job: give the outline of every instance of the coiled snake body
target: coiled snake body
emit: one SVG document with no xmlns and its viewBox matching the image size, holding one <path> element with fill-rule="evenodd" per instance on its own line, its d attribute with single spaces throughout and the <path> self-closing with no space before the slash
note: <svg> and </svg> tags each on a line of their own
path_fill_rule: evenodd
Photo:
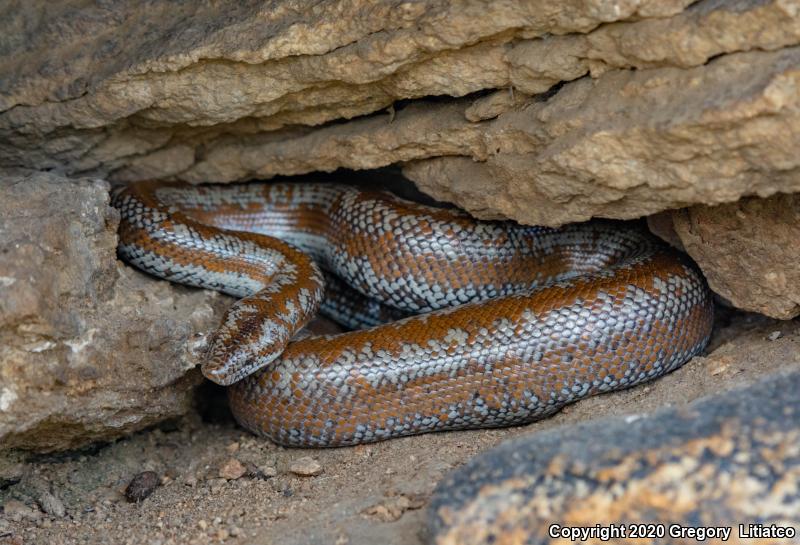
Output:
<svg viewBox="0 0 800 545">
<path fill-rule="evenodd" d="M 131 264 L 168 280 L 222 291 L 238 297 L 211 338 L 203 371 L 210 380 L 227 385 L 232 411 L 242 426 L 284 445 L 337 447 L 432 431 L 522 424 L 553 413 L 568 403 L 595 393 L 624 388 L 669 372 L 703 349 L 711 330 L 712 302 L 703 278 L 685 258 L 634 228 L 611 222 L 596 222 L 556 229 L 522 226 L 509 222 L 480 222 L 461 212 L 414 204 L 386 194 L 331 184 L 256 183 L 221 187 L 141 182 L 116 190 L 112 204 L 121 212 L 119 255 Z M 368 327 L 339 335 L 291 338 L 323 305 L 321 310 L 351 328 Z M 325 298 L 323 275 L 330 281 Z"/>
</svg>

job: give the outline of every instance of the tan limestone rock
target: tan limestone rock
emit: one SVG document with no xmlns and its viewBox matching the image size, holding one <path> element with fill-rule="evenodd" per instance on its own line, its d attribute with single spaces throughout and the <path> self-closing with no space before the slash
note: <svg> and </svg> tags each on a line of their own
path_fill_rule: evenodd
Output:
<svg viewBox="0 0 800 545">
<path fill-rule="evenodd" d="M 109 207 L 108 183 L 89 179 L 68 180 L 52 173 L 4 173 L 0 179 L 0 443 L 2 449 L 15 447 L 42 450 L 62 449 L 116 438 L 169 417 L 183 414 L 191 404 L 193 388 L 201 378 L 194 368 L 207 331 L 217 324 L 225 299 L 211 292 L 182 288 L 151 279 L 117 262 L 116 255 L 118 214 Z"/>
<path fill-rule="evenodd" d="M 751 198 L 719 206 L 696 206 L 670 213 L 673 229 L 685 249 L 702 268 L 712 289 L 740 308 L 782 319 L 789 319 L 800 315 L 800 209 L 800 194 L 781 194 L 765 199 Z"/>
<path fill-rule="evenodd" d="M 144 10 L 135 2 L 117 3 L 112 7 L 93 7 L 12 2 L 0 18 L 15 39 L 5 42 L 0 71 L 0 163 L 17 166 L 58 168 L 69 173 L 112 174 L 122 181 L 157 175 L 193 179 L 201 172 L 219 176 L 204 181 L 226 181 L 237 174 L 221 164 L 191 169 L 192 163 L 209 163 L 206 150 L 231 138 L 242 140 L 253 136 L 277 142 L 297 136 L 295 125 L 313 125 L 372 113 L 397 101 L 435 95 L 461 96 L 481 90 L 506 88 L 529 94 L 542 92 L 557 83 L 618 68 L 699 65 L 716 55 L 738 51 L 775 49 L 798 42 L 798 14 L 786 0 L 724 2 L 705 0 L 688 7 L 690 0 L 628 0 L 610 3 L 597 0 L 506 2 L 428 0 L 414 3 L 365 5 L 358 0 L 309 3 L 297 0 L 259 6 L 228 2 L 177 7 L 156 0 Z M 273 167 L 283 175 L 297 171 L 290 157 L 285 168 Z"/>
<path fill-rule="evenodd" d="M 441 112 L 426 111 L 420 125 L 441 127 L 437 134 L 423 134 L 416 139 L 425 141 L 415 148 L 407 141 L 394 145 L 393 152 L 431 147 L 441 156 L 408 163 L 403 172 L 436 199 L 450 200 L 483 217 L 509 217 L 530 224 L 558 225 L 594 217 L 633 218 L 697 203 L 713 204 L 733 201 L 745 195 L 768 196 L 777 192 L 800 191 L 800 161 L 795 151 L 800 145 L 800 47 L 767 52 L 737 53 L 721 57 L 706 65 L 686 70 L 671 68 L 608 72 L 596 80 L 584 79 L 568 84 L 546 102 L 533 101 L 522 108 L 504 113 L 476 130 L 474 124 L 462 123 L 462 138 L 455 139 L 454 114 L 443 107 Z M 441 135 L 464 146 L 461 152 L 443 149 Z M 445 121 L 437 124 L 433 116 Z"/>
</svg>

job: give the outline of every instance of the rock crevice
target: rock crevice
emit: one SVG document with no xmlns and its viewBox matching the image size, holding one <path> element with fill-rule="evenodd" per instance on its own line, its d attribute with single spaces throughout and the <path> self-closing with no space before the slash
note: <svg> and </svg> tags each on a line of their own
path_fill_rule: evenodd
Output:
<svg viewBox="0 0 800 545">
<path fill-rule="evenodd" d="M 225 298 L 157 282 L 119 264 L 115 259 L 116 215 L 108 205 L 108 184 L 155 178 L 207 183 L 391 166 L 435 199 L 452 202 L 478 216 L 553 226 L 599 217 L 628 219 L 650 216 L 650 228 L 688 252 L 700 265 L 714 290 L 737 307 L 784 319 L 800 315 L 797 231 L 800 166 L 800 8 L 789 0 L 566 0 L 367 2 L 360 0 L 177 3 L 158 0 L 87 5 L 76 0 L 55 4 L 14 0 L 0 7 L 0 169 L 0 261 L 0 436 L 4 446 L 57 450 L 117 436 L 186 410 L 199 375 L 193 372 L 203 335 L 216 324 Z"/>
</svg>

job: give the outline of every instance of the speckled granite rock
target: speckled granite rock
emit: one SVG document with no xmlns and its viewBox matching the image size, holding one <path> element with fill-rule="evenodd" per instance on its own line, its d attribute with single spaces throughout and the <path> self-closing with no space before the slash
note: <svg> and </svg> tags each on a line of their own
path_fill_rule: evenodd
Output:
<svg viewBox="0 0 800 545">
<path fill-rule="evenodd" d="M 663 544 L 696 543 L 694 536 L 679 532 L 701 529 L 731 529 L 731 534 L 704 534 L 709 543 L 796 543 L 800 514 L 800 398 L 796 395 L 800 384 L 800 370 L 774 376 L 745 388 L 707 397 L 678 409 L 668 409 L 652 414 L 594 421 L 516 439 L 477 457 L 442 481 L 428 506 L 432 542 L 438 545 L 505 543 L 543 544 L 568 542 L 569 534 L 551 533 L 553 524 L 565 528 L 624 526 L 628 534 L 613 534 L 609 542 Z M 664 525 L 662 534 L 658 528 L 632 538 L 630 524 Z M 783 528 L 784 535 L 764 536 L 762 528 L 774 527 Z M 601 534 L 583 542 L 601 543 Z M 741 533 L 738 525 L 743 525 L 747 536 Z"/>
<path fill-rule="evenodd" d="M 91 179 L 70 180 L 51 173 L 15 173 L 0 174 L 0 450 L 16 447 L 44 450 L 69 448 L 97 440 L 112 439 L 188 410 L 194 386 L 200 381 L 199 371 L 188 372 L 199 360 L 194 350 L 203 342 L 203 335 L 218 321 L 225 299 L 210 292 L 174 287 L 165 282 L 157 282 L 119 264 L 116 257 L 118 215 L 109 206 L 108 183 Z"/>
<path fill-rule="evenodd" d="M 765 199 L 751 198 L 719 206 L 696 206 L 651 217 L 649 221 L 653 231 L 688 252 L 704 271 L 711 287 L 737 307 L 782 319 L 789 319 L 800 315 L 800 205 L 800 194 L 781 194 Z"/>
</svg>

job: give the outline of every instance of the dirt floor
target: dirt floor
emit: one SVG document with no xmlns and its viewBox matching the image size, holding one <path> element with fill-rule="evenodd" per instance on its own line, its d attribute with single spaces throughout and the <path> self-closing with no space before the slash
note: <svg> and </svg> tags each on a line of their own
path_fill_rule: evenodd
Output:
<svg viewBox="0 0 800 545">
<path fill-rule="evenodd" d="M 238 428 L 227 413 L 220 392 L 208 387 L 206 406 L 183 419 L 107 444 L 77 452 L 43 455 L 15 453 L 0 462 L 0 544 L 54 544 L 101 543 L 162 545 L 184 543 L 279 544 L 416 544 L 424 542 L 425 502 L 442 475 L 476 454 L 510 437 L 602 416 L 648 411 L 666 404 L 679 405 L 707 394 L 746 384 L 776 370 L 800 366 L 800 321 L 778 322 L 750 315 L 731 315 L 721 311 L 709 356 L 696 358 L 669 376 L 623 392 L 598 396 L 570 406 L 557 415 L 532 425 L 511 429 L 442 433 L 394 440 L 368 446 L 322 450 L 286 449 L 252 436 Z M 149 497 L 137 503 L 128 502 L 123 493 L 134 475 L 147 470 L 155 471 L 157 486 Z"/>
</svg>

